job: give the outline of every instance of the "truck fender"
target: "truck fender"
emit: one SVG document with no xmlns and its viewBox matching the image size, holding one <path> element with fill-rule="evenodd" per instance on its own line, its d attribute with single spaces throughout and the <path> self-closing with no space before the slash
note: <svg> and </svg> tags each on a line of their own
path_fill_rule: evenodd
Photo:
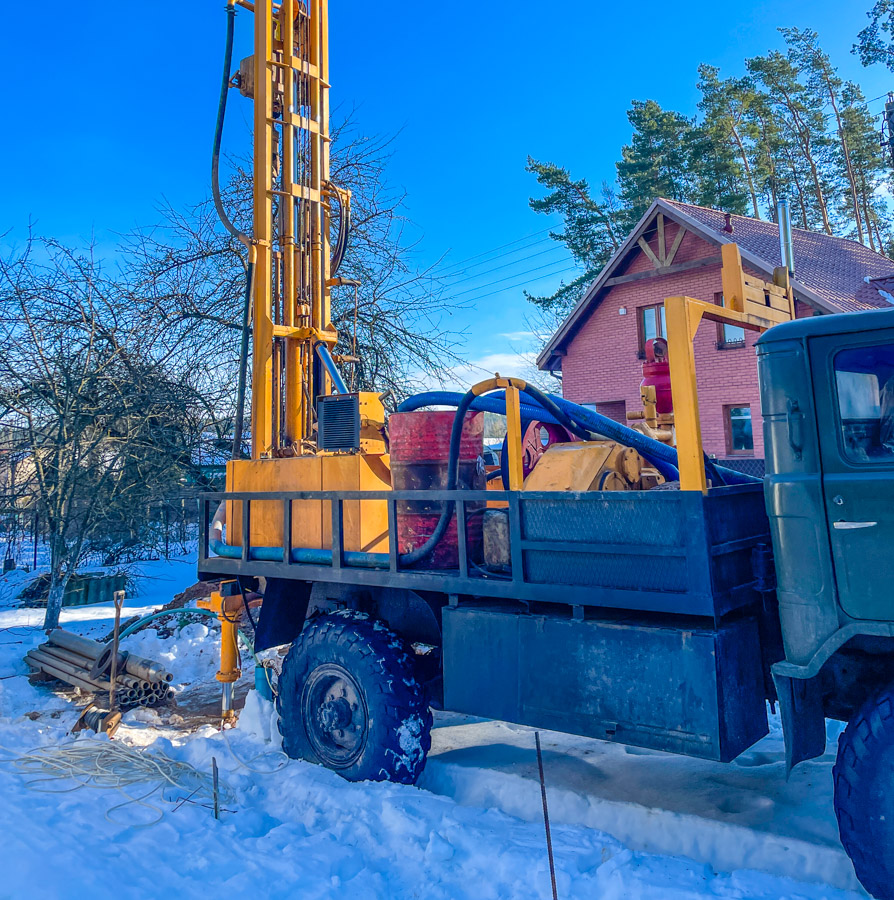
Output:
<svg viewBox="0 0 894 900">
<path fill-rule="evenodd" d="M 826 746 L 826 730 L 820 682 L 818 678 L 805 679 L 787 677 L 774 671 L 773 676 L 780 708 L 786 756 L 786 777 L 799 762 L 823 756 Z"/>
</svg>

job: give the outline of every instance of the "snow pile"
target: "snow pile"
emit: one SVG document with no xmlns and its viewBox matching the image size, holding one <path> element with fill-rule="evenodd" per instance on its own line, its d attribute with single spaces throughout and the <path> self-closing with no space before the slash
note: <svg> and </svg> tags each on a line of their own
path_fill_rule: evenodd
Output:
<svg viewBox="0 0 894 900">
<path fill-rule="evenodd" d="M 3 896 L 36 898 L 207 897 L 214 894 L 374 900 L 525 900 L 551 896 L 537 782 L 528 777 L 530 731 L 493 723 L 459 723 L 449 719 L 435 731 L 433 754 L 421 787 L 384 784 L 349 784 L 328 770 L 283 758 L 273 707 L 251 691 L 237 728 L 223 733 L 207 725 L 192 733 L 167 723 L 154 709 L 128 712 L 115 742 L 152 749 L 208 775 L 215 758 L 228 793 L 220 821 L 214 819 L 207 803 L 168 785 L 144 800 L 165 813 L 160 823 L 144 828 L 152 812 L 135 804 L 119 807 L 109 821 L 105 814 L 124 799 L 120 791 L 84 788 L 52 794 L 59 785 L 30 784 L 10 764 L 0 764 L 0 866 Z M 543 733 L 559 896 L 564 900 L 702 900 L 706 898 L 853 900 L 859 895 L 756 871 L 719 872 L 702 861 L 638 850 L 637 841 L 661 845 L 656 835 L 664 828 L 695 855 L 710 854 L 710 844 L 731 845 L 742 837 L 723 830 L 746 821 L 734 810 L 663 818 L 644 794 L 647 779 L 665 796 L 692 791 L 708 809 L 708 798 L 731 793 L 714 770 L 675 767 L 666 755 L 628 753 L 618 747 Z M 45 687 L 29 685 L 22 655 L 44 637 L 29 616 L 42 611 L 0 609 L 0 760 L 66 741 L 78 709 Z M 150 629 L 127 640 L 126 648 L 164 663 L 175 675 L 175 684 L 212 678 L 218 662 L 215 626 L 191 623 L 164 639 Z M 151 587 L 130 602 L 126 615 L 164 602 L 193 579 L 187 560 L 172 566 L 146 566 Z M 63 612 L 63 626 L 98 636 L 111 625 L 111 609 L 82 607 Z M 594 786 L 610 796 L 616 816 L 599 819 Z M 757 789 L 767 785 L 745 766 L 728 770 Z M 400 744 L 407 754 L 418 749 L 418 735 L 409 727 Z M 773 798 L 773 810 L 787 809 L 781 794 Z M 126 788 L 139 798 L 154 786 Z M 88 734 L 77 741 L 104 741 Z"/>
</svg>

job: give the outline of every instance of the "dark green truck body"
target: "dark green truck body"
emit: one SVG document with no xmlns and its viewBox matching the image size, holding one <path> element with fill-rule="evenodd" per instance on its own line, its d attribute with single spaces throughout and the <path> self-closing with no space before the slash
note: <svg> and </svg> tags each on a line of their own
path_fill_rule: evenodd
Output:
<svg viewBox="0 0 894 900">
<path fill-rule="evenodd" d="M 894 636 L 894 415 L 894 313 L 894 309 L 800 319 L 777 326 L 762 335 L 757 344 L 766 458 L 765 494 L 778 578 L 777 597 L 786 660 L 773 666 L 792 764 L 821 752 L 825 737 L 821 719 L 825 715 L 846 719 L 874 688 L 892 677 L 890 637 Z"/>
</svg>

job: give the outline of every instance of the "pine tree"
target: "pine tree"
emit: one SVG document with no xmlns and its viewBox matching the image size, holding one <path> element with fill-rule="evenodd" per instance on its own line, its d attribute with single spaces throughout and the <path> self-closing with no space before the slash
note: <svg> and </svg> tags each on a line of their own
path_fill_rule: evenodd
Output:
<svg viewBox="0 0 894 900">
<path fill-rule="evenodd" d="M 841 89 L 841 108 L 842 132 L 849 149 L 857 196 L 856 207 L 849 212 L 861 219 L 870 248 L 884 253 L 890 240 L 888 225 L 889 215 L 877 192 L 884 182 L 887 174 L 887 161 L 879 142 L 875 122 L 859 86 L 852 82 L 846 82 Z"/>
<path fill-rule="evenodd" d="M 781 149 L 797 189 L 805 221 L 812 225 L 817 224 L 828 234 L 832 234 L 832 226 L 829 210 L 830 179 L 828 169 L 829 150 L 832 143 L 829 137 L 825 111 L 813 103 L 809 91 L 800 79 L 800 72 L 790 57 L 775 50 L 764 56 L 746 60 L 748 71 L 762 84 L 780 122 L 785 142 Z M 807 175 L 803 184 L 796 174 L 803 170 Z"/>
<path fill-rule="evenodd" d="M 760 218 L 757 195 L 745 130 L 749 105 L 754 94 L 753 83 L 747 78 L 721 80 L 718 67 L 702 64 L 698 68 L 699 80 L 697 86 L 702 95 L 698 105 L 705 117 L 701 128 L 714 151 L 714 166 L 723 172 L 723 180 L 727 187 L 716 204 L 706 203 L 701 205 L 714 205 L 727 211 L 744 214 L 749 200 L 754 217 Z"/>
<path fill-rule="evenodd" d="M 857 238 L 860 242 L 864 242 L 864 225 L 856 177 L 852 161 L 848 135 L 844 128 L 842 113 L 842 94 L 843 82 L 832 65 L 829 57 L 819 46 L 817 32 L 810 29 L 780 28 L 789 48 L 789 57 L 802 73 L 807 90 L 817 106 L 830 106 L 832 111 L 836 136 L 836 150 L 835 157 L 840 176 L 846 188 L 842 193 L 844 199 L 842 212 L 847 219 L 855 225 Z"/>
<path fill-rule="evenodd" d="M 878 0 L 867 15 L 870 19 L 870 24 L 858 34 L 858 41 L 851 51 L 858 56 L 865 67 L 877 63 L 881 63 L 894 73 L 894 0 Z"/>
<path fill-rule="evenodd" d="M 694 202 L 698 197 L 698 178 L 692 167 L 695 121 L 676 112 L 662 109 L 654 100 L 634 101 L 628 113 L 628 119 L 634 130 L 630 143 L 622 148 L 622 158 L 617 164 L 620 201 L 627 210 L 630 223 L 636 222 L 645 212 L 653 200 L 660 197 L 686 202 Z"/>
<path fill-rule="evenodd" d="M 603 182 L 601 203 L 593 200 L 587 180 L 573 180 L 568 170 L 555 164 L 539 162 L 529 156 L 526 168 L 548 192 L 543 198 L 530 198 L 529 203 L 534 212 L 545 214 L 560 214 L 563 219 L 563 230 L 550 233 L 550 237 L 565 244 L 575 261 L 585 271 L 568 284 L 562 284 L 557 292 L 549 296 L 534 296 L 526 293 L 526 297 L 541 308 L 562 315 L 574 305 L 585 289 L 618 248 L 625 235 L 626 222 L 622 221 L 621 212 L 613 189 Z"/>
</svg>

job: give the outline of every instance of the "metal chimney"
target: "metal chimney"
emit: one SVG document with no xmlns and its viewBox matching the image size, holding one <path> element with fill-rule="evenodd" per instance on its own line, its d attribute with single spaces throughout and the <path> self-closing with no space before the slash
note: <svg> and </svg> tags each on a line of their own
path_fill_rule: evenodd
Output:
<svg viewBox="0 0 894 900">
<path fill-rule="evenodd" d="M 791 224 L 788 204 L 786 199 L 780 199 L 777 204 L 777 221 L 779 230 L 780 252 L 782 263 L 787 267 L 790 276 L 794 277 L 795 271 Z"/>
</svg>

